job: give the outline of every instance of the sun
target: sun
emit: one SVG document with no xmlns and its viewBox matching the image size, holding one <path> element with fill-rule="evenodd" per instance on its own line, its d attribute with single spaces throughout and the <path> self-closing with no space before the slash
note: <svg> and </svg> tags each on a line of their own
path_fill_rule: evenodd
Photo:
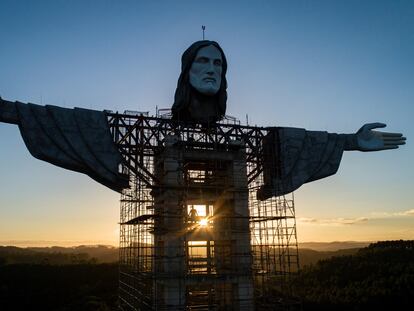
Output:
<svg viewBox="0 0 414 311">
<path fill-rule="evenodd" d="M 208 222 L 206 218 L 204 218 L 200 220 L 199 223 L 200 226 L 207 226 L 208 224 Z"/>
</svg>

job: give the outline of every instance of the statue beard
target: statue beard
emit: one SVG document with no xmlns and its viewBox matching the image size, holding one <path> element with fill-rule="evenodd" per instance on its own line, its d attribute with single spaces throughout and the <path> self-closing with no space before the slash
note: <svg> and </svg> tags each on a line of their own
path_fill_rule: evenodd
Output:
<svg viewBox="0 0 414 311">
<path fill-rule="evenodd" d="M 192 120 L 202 123 L 214 123 L 217 121 L 218 111 L 218 92 L 214 95 L 206 95 L 201 93 L 191 86 L 190 95 L 190 101 L 188 109 L 188 112 Z"/>
</svg>

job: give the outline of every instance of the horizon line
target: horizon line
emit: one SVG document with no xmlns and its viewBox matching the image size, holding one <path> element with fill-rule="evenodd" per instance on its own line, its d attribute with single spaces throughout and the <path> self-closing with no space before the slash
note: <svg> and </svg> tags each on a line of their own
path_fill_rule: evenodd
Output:
<svg viewBox="0 0 414 311">
<path fill-rule="evenodd" d="M 0 246 L 7 247 L 5 246 L 28 247 L 68 247 L 91 246 L 105 246 L 118 247 L 119 243 L 114 241 L 94 240 L 43 240 L 0 240 Z M 380 241 L 403 240 L 405 239 L 386 239 L 382 240 L 344 240 L 322 241 L 308 241 L 298 242 L 298 245 L 302 244 L 317 243 L 329 244 L 338 243 L 374 243 Z"/>
</svg>

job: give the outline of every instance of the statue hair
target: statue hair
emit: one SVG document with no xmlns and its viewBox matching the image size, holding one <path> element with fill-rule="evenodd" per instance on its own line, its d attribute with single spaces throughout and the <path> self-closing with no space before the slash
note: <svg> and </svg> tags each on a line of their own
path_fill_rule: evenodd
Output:
<svg viewBox="0 0 414 311">
<path fill-rule="evenodd" d="M 224 116 L 226 111 L 227 91 L 227 82 L 225 77 L 227 69 L 227 61 L 224 52 L 218 43 L 214 41 L 203 40 L 195 42 L 182 54 L 181 61 L 181 73 L 178 80 L 177 87 L 175 92 L 174 101 L 172 108 L 173 119 L 186 121 L 191 120 L 191 116 L 189 112 L 189 107 L 193 96 L 203 97 L 208 95 L 203 95 L 192 87 L 189 80 L 189 72 L 193 62 L 197 54 L 200 49 L 211 45 L 215 47 L 220 51 L 222 58 L 222 72 L 220 89 L 214 96 L 207 96 L 210 98 L 214 98 L 217 114 L 215 120 L 210 121 L 216 121 L 221 120 Z"/>
</svg>

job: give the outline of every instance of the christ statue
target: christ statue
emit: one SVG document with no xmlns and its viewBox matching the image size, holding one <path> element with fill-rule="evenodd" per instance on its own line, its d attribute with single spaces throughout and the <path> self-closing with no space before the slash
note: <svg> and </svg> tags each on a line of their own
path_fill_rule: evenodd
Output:
<svg viewBox="0 0 414 311">
<path fill-rule="evenodd" d="M 50 105 L 44 106 L 7 101 L 0 98 L 0 121 L 18 125 L 24 141 L 30 153 L 35 157 L 66 169 L 86 174 L 98 182 L 113 190 L 120 192 L 128 186 L 128 177 L 119 171 L 119 166 L 122 162 L 122 157 L 112 138 L 105 112 L 80 108 L 68 109 Z M 382 123 L 370 123 L 364 125 L 354 134 L 337 134 L 320 131 L 309 131 L 299 128 L 273 127 L 269 128 L 269 133 L 263 143 L 263 148 L 276 151 L 268 153 L 275 156 L 263 158 L 264 173 L 264 185 L 258 193 L 258 198 L 263 200 L 273 196 L 278 196 L 294 191 L 303 184 L 332 175 L 337 172 L 343 151 L 356 150 L 365 152 L 395 149 L 404 144 L 406 139 L 402 134 L 375 130 L 387 126 Z M 194 43 L 182 54 L 182 65 L 172 108 L 172 118 L 174 122 L 186 124 L 200 124 L 206 128 L 218 127 L 226 112 L 227 88 L 226 74 L 227 64 L 225 55 L 219 44 L 214 41 L 203 40 Z"/>
</svg>

